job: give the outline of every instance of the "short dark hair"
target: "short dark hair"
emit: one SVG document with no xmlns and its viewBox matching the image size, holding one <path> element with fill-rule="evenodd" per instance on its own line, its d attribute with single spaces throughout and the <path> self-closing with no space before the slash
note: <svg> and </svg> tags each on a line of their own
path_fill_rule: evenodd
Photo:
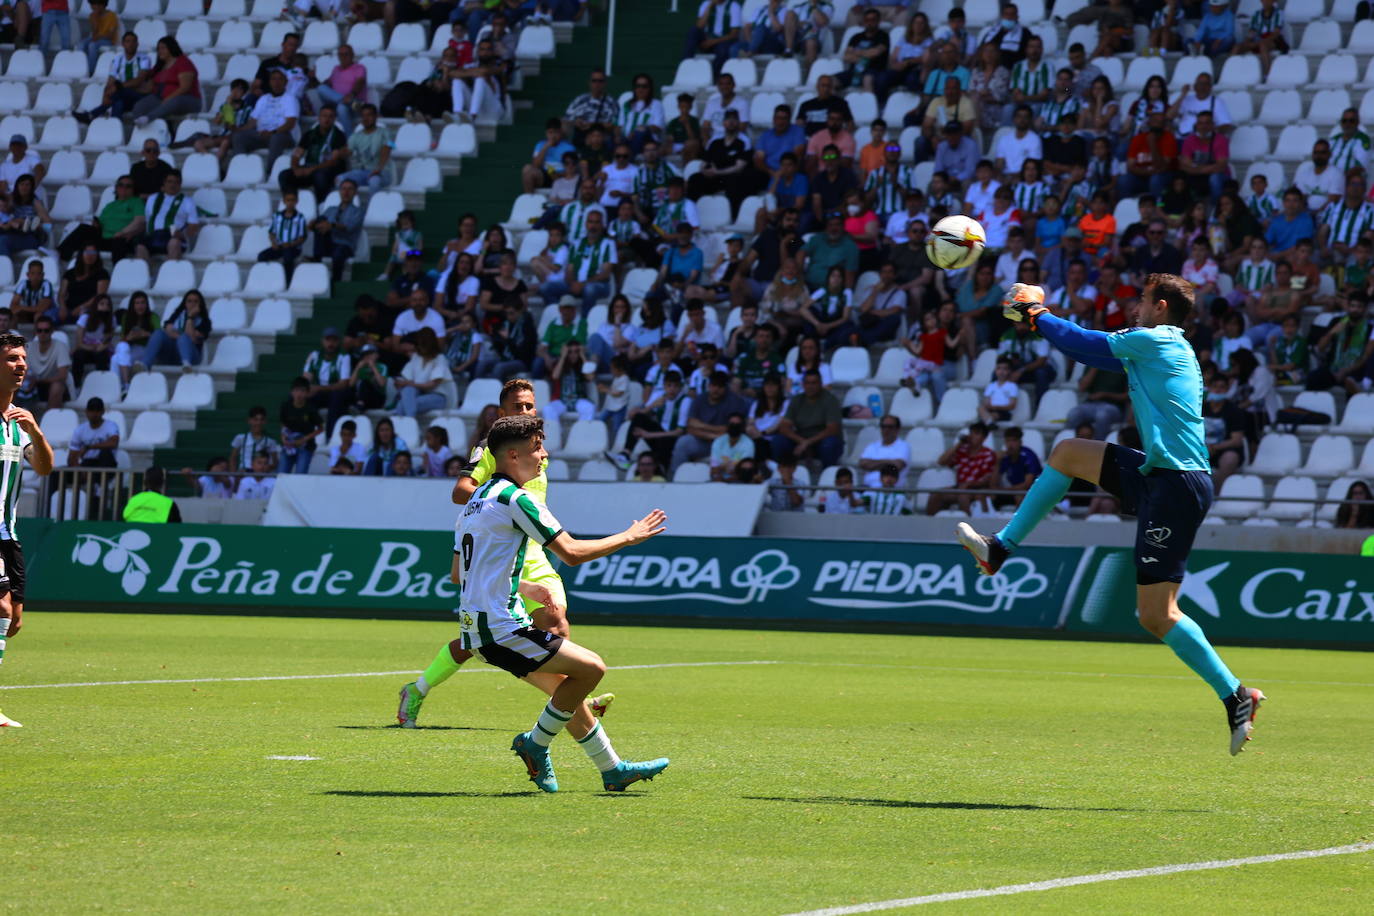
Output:
<svg viewBox="0 0 1374 916">
<path fill-rule="evenodd" d="M 499 403 L 503 406 L 520 391 L 528 391 L 533 394 L 534 390 L 534 386 L 528 379 L 522 378 L 513 378 L 504 383 L 498 399 Z"/>
<path fill-rule="evenodd" d="M 1145 290 L 1154 289 L 1154 298 L 1165 300 L 1168 310 L 1169 324 L 1182 326 L 1191 312 L 1194 304 L 1194 288 L 1192 284 L 1180 277 L 1172 274 L 1156 273 L 1146 276 L 1143 286 Z"/>
<path fill-rule="evenodd" d="M 556 117 L 546 118 L 545 129 L 562 129 L 562 120 Z"/>
<path fill-rule="evenodd" d="M 730 382 L 730 377 L 728 373 L 722 370 L 717 370 L 710 375 L 709 384 L 713 386 L 717 386 L 728 389 Z"/>
<path fill-rule="evenodd" d="M 495 455 L 513 444 L 525 442 L 535 436 L 543 437 L 544 423 L 541 417 L 528 415 L 502 417 L 495 422 L 488 433 L 487 441 L 488 449 Z"/>
<path fill-rule="evenodd" d="M 152 489 L 159 488 L 165 483 L 165 472 L 160 468 L 155 466 L 149 468 L 144 472 L 143 481 L 145 489 Z"/>
<path fill-rule="evenodd" d="M 355 420 L 349 419 L 341 422 L 339 427 L 340 429 L 356 433 L 357 426 Z"/>
<path fill-rule="evenodd" d="M 1021 427 L 1017 426 L 1010 426 L 1003 430 L 1003 439 L 1012 438 L 1022 440 L 1024 439 L 1023 431 Z"/>
<path fill-rule="evenodd" d="M 663 379 L 664 384 L 672 384 L 683 385 L 683 379 L 681 373 L 677 371 L 670 371 L 664 374 Z"/>
<path fill-rule="evenodd" d="M 10 332 L 0 333 L 0 352 L 15 348 L 20 348 L 26 346 L 26 339 L 20 334 Z"/>
<path fill-rule="evenodd" d="M 248 418 L 251 419 L 260 416 L 266 419 L 267 411 L 265 407 L 259 405 L 251 407 L 248 412 Z"/>
<path fill-rule="evenodd" d="M 976 421 L 968 427 L 969 433 L 978 432 L 986 436 L 988 434 L 989 430 L 987 425 L 981 421 Z"/>
<path fill-rule="evenodd" d="M 298 376 L 291 382 L 291 390 L 300 389 L 304 389 L 308 390 L 311 384 L 309 379 L 304 376 Z"/>
</svg>

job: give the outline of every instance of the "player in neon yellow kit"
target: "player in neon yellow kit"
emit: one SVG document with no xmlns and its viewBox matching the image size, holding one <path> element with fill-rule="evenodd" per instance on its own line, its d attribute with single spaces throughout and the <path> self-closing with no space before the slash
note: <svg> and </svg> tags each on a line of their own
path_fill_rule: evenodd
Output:
<svg viewBox="0 0 1374 916">
<path fill-rule="evenodd" d="M 523 565 L 519 591 L 538 628 L 567 638 L 568 634 L 566 615 L 566 595 L 561 578 L 549 561 L 543 549 L 531 542 Z M 429 691 L 451 677 L 473 655 L 454 640 L 441 648 L 435 658 L 418 679 L 401 687 L 397 719 L 402 728 L 416 728 L 420 708 Z M 455 504 L 465 505 L 479 486 L 490 479 L 495 469 L 495 460 L 482 442 L 474 451 L 453 489 L 452 499 Z M 512 379 L 503 386 L 499 400 L 500 416 L 516 416 L 537 413 L 533 384 L 524 379 Z M 527 482 L 524 487 L 542 503 L 547 501 L 547 464 L 536 478 Z M 608 693 L 587 700 L 594 715 L 602 716 L 615 696 Z"/>
</svg>

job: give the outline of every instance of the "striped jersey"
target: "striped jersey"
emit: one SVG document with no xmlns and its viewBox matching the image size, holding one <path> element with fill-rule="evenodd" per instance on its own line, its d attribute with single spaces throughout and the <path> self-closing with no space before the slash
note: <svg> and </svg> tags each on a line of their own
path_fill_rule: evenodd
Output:
<svg viewBox="0 0 1374 916">
<path fill-rule="evenodd" d="M 1358 207 L 1352 210 L 1346 206 L 1343 199 L 1327 206 L 1321 215 L 1321 222 L 1330 227 L 1329 243 L 1341 243 L 1353 247 L 1360 237 L 1374 227 L 1374 206 L 1367 201 L 1361 201 Z"/>
<path fill-rule="evenodd" d="M 54 287 L 50 280 L 43 279 L 37 286 L 31 286 L 27 278 L 19 281 L 14 290 L 14 295 L 18 297 L 22 305 L 26 308 L 34 308 L 44 299 L 52 300 L 56 297 Z"/>
<path fill-rule="evenodd" d="M 1344 173 L 1356 167 L 1366 171 L 1371 147 L 1371 139 L 1368 134 L 1358 130 L 1353 136 L 1348 138 L 1339 131 L 1329 138 L 1331 153 L 1330 163 Z"/>
<path fill-rule="evenodd" d="M 530 542 L 541 548 L 557 538 L 563 529 L 544 504 L 504 474 L 496 474 L 476 491 L 463 509 L 455 530 L 454 553 L 459 559 L 460 596 L 458 609 L 464 646 L 484 646 L 532 622 L 518 589 Z"/>
<path fill-rule="evenodd" d="M 1242 198 L 1255 217 L 1260 220 L 1270 219 L 1281 207 L 1281 203 L 1273 193 L 1257 194 L 1252 194 Z"/>
<path fill-rule="evenodd" d="M 1038 212 L 1044 200 L 1050 193 L 1050 189 L 1044 181 L 1030 183 L 1026 182 L 1019 182 L 1013 186 L 1012 191 L 1015 208 L 1025 213 L 1033 214 Z"/>
<path fill-rule="evenodd" d="M 1275 264 L 1267 258 L 1257 263 L 1245 258 L 1235 270 L 1234 279 L 1235 287 L 1257 292 L 1275 281 Z"/>
<path fill-rule="evenodd" d="M 1036 95 L 1049 89 L 1053 76 L 1048 63 L 1042 59 L 1038 65 L 1031 64 L 1028 60 L 1023 60 L 1016 63 L 1011 70 L 1010 89 L 1015 90 L 1020 90 L 1027 95 Z"/>
<path fill-rule="evenodd" d="M 647 213 L 654 213 L 667 200 L 667 181 L 679 174 L 673 166 L 666 162 L 661 161 L 653 165 L 643 164 L 639 166 L 634 177 L 633 192 L 640 207 Z"/>
<path fill-rule="evenodd" d="M 350 355 L 340 350 L 331 356 L 322 350 L 317 350 L 310 353 L 304 364 L 303 374 L 314 377 L 318 385 L 329 385 L 350 378 L 352 373 L 352 363 Z"/>
<path fill-rule="evenodd" d="M 269 229 L 269 235 L 279 243 L 289 243 L 304 237 L 306 233 L 306 220 L 300 210 L 288 215 L 285 210 L 274 213 Z"/>
<path fill-rule="evenodd" d="M 1277 3 L 1272 12 L 1266 15 L 1262 9 L 1258 10 L 1250 17 L 1250 30 L 1261 36 L 1276 32 L 1284 26 L 1284 13 Z"/>
<path fill-rule="evenodd" d="M 1039 116 L 1044 124 L 1046 137 L 1051 134 L 1065 114 L 1077 115 L 1082 106 L 1080 101 L 1074 94 L 1067 97 L 1057 96 L 1039 105 Z"/>
<path fill-rule="evenodd" d="M 945 206 L 948 215 L 957 215 L 963 213 L 963 205 L 958 195 L 952 192 L 947 192 L 942 195 L 927 194 L 927 207 L 928 211 L 940 206 Z"/>
<path fill-rule="evenodd" d="M 621 106 L 618 118 L 618 124 L 622 132 L 627 136 L 647 127 L 652 126 L 663 127 L 665 123 L 664 113 L 661 103 L 656 99 L 652 99 L 646 104 L 632 97 Z"/>
<path fill-rule="evenodd" d="M 30 442 L 28 434 L 22 430 L 17 421 L 0 417 L 0 490 L 3 494 L 3 514 L 0 518 L 0 540 L 17 541 L 17 506 L 20 493 L 23 464 L 25 459 L 25 451 Z"/>
<path fill-rule="evenodd" d="M 587 215 L 594 210 L 601 212 L 605 217 L 605 209 L 600 203 L 584 204 L 579 201 L 574 201 L 565 205 L 560 212 L 559 220 L 566 226 L 566 236 L 570 244 L 575 245 L 581 241 L 585 235 Z"/>
<path fill-rule="evenodd" d="M 597 275 L 605 264 L 617 264 L 616 245 L 611 238 L 604 236 L 597 242 L 585 237 L 574 247 L 571 259 L 571 266 L 578 281 L 584 282 Z"/>
<path fill-rule="evenodd" d="M 864 192 L 875 194 L 874 210 L 884 218 L 904 208 L 906 192 L 915 187 L 913 168 L 900 163 L 893 172 L 886 165 L 869 173 L 863 188 Z"/>
<path fill-rule="evenodd" d="M 896 515 L 911 514 L 906 494 L 899 492 L 869 490 L 864 493 L 862 498 L 868 514 L 885 515 Z"/>
<path fill-rule="evenodd" d="M 131 59 L 121 54 L 116 56 L 111 62 L 109 73 L 109 77 L 119 83 L 127 82 L 135 78 L 142 72 L 152 70 L 154 65 L 152 54 L 136 53 Z"/>
</svg>

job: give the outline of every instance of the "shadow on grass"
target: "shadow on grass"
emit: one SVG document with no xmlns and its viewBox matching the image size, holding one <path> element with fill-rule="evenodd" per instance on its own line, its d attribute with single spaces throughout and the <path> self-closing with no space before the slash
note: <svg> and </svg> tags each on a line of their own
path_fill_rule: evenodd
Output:
<svg viewBox="0 0 1374 916">
<path fill-rule="evenodd" d="M 744 796 L 744 800 L 757 800 L 806 804 L 848 805 L 880 807 L 958 810 L 1022 811 L 1132 812 L 1153 813 L 1209 813 L 1201 809 L 1173 809 L 1106 807 L 1048 806 L 1029 804 L 986 803 L 946 801 L 925 801 L 855 798 L 828 796 L 806 797 L 774 797 Z"/>
<path fill-rule="evenodd" d="M 328 790 L 320 794 L 335 796 L 367 798 L 507 798 L 536 796 L 544 793 L 531 791 L 487 792 L 453 791 L 396 791 L 374 790 Z"/>
<path fill-rule="evenodd" d="M 443 726 L 418 726 L 411 730 L 428 730 L 483 731 L 499 732 L 511 730 L 490 727 Z M 354 730 L 401 730 L 401 726 L 397 724 L 389 725 L 338 725 L 336 728 Z"/>
</svg>

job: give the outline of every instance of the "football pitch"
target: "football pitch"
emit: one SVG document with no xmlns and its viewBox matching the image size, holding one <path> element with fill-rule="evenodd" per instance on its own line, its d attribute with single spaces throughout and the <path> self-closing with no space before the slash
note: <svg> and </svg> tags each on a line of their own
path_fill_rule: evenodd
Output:
<svg viewBox="0 0 1374 916">
<path fill-rule="evenodd" d="M 0 907 L 28 913 L 127 912 L 794 913 L 1029 883 L 1025 893 L 920 904 L 921 912 L 1369 913 L 1374 850 L 1102 880 L 1105 873 L 1369 844 L 1374 838 L 1374 672 L 1370 654 L 1224 647 L 1231 668 L 1269 696 L 1248 751 L 1231 759 L 1220 703 L 1161 645 L 732 630 L 574 626 L 574 636 L 613 666 L 601 687 L 618 695 L 604 725 L 623 758 L 672 757 L 666 773 L 619 796 L 602 792 L 597 772 L 567 735 L 552 745 L 561 792 L 537 793 L 509 748 L 511 736 L 530 727 L 543 702 L 532 688 L 475 661 L 429 697 L 416 731 L 394 728 L 397 689 L 454 633 L 442 622 L 55 613 L 30 615 L 0 669 L 0 708 L 26 727 L 0 730 L 0 832 L 6 851 Z M 1037 883 L 1093 875 L 1091 883 L 1055 888 Z"/>
</svg>

